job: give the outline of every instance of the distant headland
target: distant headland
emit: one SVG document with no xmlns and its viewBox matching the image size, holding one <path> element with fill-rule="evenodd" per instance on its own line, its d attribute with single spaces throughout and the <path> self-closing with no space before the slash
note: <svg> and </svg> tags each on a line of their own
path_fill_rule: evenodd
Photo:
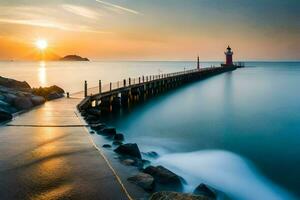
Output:
<svg viewBox="0 0 300 200">
<path fill-rule="evenodd" d="M 76 55 L 67 55 L 67 56 L 60 58 L 59 61 L 89 61 L 89 59 L 88 58 L 84 58 L 80 56 Z"/>
</svg>

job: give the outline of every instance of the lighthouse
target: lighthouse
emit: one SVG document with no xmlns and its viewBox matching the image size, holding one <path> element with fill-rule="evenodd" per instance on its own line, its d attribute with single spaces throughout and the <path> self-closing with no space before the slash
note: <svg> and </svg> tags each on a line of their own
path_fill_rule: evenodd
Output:
<svg viewBox="0 0 300 200">
<path fill-rule="evenodd" d="M 228 66 L 232 66 L 233 64 L 233 60 L 232 56 L 233 58 L 233 53 L 231 48 L 230 47 L 229 45 L 226 52 L 225 51 L 226 59 L 226 65 Z"/>
</svg>

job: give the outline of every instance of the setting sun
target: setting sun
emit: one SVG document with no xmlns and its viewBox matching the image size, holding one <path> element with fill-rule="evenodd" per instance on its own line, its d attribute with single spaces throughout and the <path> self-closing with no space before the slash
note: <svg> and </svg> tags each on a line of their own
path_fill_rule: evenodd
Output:
<svg viewBox="0 0 300 200">
<path fill-rule="evenodd" d="M 36 47 L 41 50 L 45 50 L 48 46 L 48 42 L 46 40 L 42 39 L 38 39 L 35 43 Z"/>
</svg>

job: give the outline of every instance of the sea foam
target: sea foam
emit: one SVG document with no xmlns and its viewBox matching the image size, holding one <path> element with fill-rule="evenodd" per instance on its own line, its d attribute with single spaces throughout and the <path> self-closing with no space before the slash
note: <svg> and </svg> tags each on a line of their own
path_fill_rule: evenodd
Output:
<svg viewBox="0 0 300 200">
<path fill-rule="evenodd" d="M 201 183 L 205 183 L 223 192 L 232 199 L 245 200 L 255 200 L 259 199 L 272 200 L 290 200 L 297 199 L 282 188 L 273 183 L 265 177 L 247 160 L 238 155 L 230 152 L 217 150 L 211 151 L 200 151 L 188 153 L 179 153 L 162 155 L 159 159 L 155 161 L 154 165 L 162 165 L 170 169 L 185 179 L 187 183 L 185 188 L 186 192 L 191 192 Z"/>
</svg>

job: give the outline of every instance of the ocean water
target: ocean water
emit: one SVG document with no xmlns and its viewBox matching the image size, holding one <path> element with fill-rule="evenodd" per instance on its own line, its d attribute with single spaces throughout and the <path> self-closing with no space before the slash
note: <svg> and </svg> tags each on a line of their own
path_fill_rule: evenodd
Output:
<svg viewBox="0 0 300 200">
<path fill-rule="evenodd" d="M 166 166 L 183 177 L 187 182 L 186 191 L 191 191 L 202 182 L 206 183 L 224 192 L 233 199 L 265 199 L 272 200 L 300 198 L 300 96 L 300 62 L 248 62 L 246 68 L 239 69 L 190 84 L 151 99 L 143 104 L 136 106 L 128 112 L 106 119 L 107 124 L 117 127 L 118 131 L 125 134 L 126 142 L 137 142 L 143 152 L 152 151 L 158 152 L 161 156 L 156 160 L 152 160 L 153 164 Z M 87 80 L 91 86 L 95 86 L 100 78 L 104 82 L 114 81 L 130 77 L 178 71 L 195 67 L 195 62 L 126 62 L 54 63 L 36 63 L 0 62 L 1 75 L 27 81 L 33 86 L 56 84 L 71 92 L 82 90 L 83 80 Z M 202 63 L 203 66 L 217 65 L 215 63 Z M 100 140 L 100 136 L 94 136 L 95 140 Z"/>
</svg>

